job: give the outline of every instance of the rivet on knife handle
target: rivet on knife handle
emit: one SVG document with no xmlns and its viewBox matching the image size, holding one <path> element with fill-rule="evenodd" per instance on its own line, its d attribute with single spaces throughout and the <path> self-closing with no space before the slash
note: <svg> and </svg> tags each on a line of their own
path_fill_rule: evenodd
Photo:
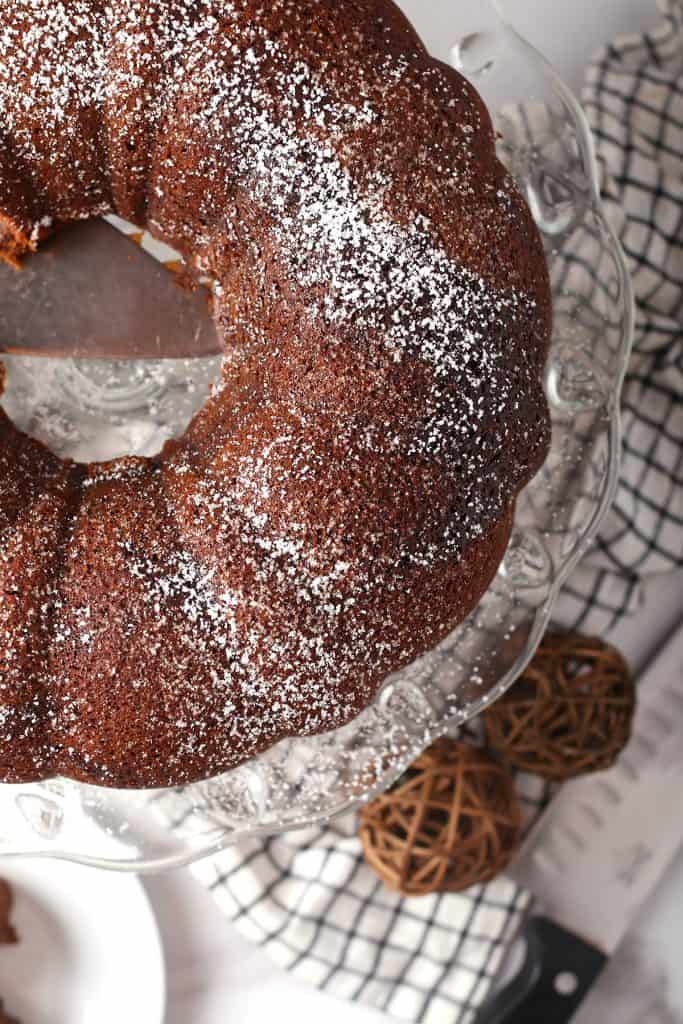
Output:
<svg viewBox="0 0 683 1024">
<path fill-rule="evenodd" d="M 524 933 L 526 955 L 522 967 L 512 981 L 492 996 L 477 1015 L 476 1024 L 568 1024 L 607 962 L 607 957 L 594 947 L 542 917 L 533 917 L 525 924 Z"/>
</svg>

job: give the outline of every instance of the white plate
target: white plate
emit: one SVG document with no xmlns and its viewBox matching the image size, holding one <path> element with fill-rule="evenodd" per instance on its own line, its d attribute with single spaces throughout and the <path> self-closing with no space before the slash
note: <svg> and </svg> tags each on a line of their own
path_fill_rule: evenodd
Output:
<svg viewBox="0 0 683 1024">
<path fill-rule="evenodd" d="M 0 866 L 0 875 L 11 884 L 15 899 L 11 920 L 21 940 L 16 946 L 0 946 L 0 996 L 8 1013 L 29 1024 L 162 1024 L 165 999 L 164 961 L 155 919 L 143 888 L 135 877 L 110 873 L 56 861 L 34 859 L 6 860 Z"/>
</svg>

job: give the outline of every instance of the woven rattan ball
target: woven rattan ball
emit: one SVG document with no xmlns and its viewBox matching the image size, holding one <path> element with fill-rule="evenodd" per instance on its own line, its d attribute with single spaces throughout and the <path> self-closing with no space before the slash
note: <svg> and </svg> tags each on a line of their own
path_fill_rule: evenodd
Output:
<svg viewBox="0 0 683 1024">
<path fill-rule="evenodd" d="M 360 833 L 366 860 L 388 887 L 406 896 L 420 896 L 436 892 L 459 891 L 493 878 L 507 866 L 520 843 L 521 813 L 510 771 L 488 752 L 466 743 L 440 740 L 416 760 L 394 788 L 365 807 L 361 814 Z"/>
<path fill-rule="evenodd" d="M 563 781 L 582 774 L 606 769 L 612 765 L 629 740 L 635 705 L 635 687 L 626 662 L 617 650 L 602 641 L 575 634 L 546 634 L 534 659 L 515 685 L 498 701 L 486 711 L 484 717 L 488 741 L 511 765 L 554 781 Z"/>
</svg>

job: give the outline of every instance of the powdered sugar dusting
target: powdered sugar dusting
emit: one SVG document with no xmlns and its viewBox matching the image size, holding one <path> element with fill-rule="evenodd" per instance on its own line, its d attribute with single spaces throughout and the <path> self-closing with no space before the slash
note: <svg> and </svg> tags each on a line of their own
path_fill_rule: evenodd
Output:
<svg viewBox="0 0 683 1024">
<path fill-rule="evenodd" d="M 342 725 L 371 700 L 383 678 L 439 640 L 475 602 L 500 557 L 510 503 L 542 458 L 547 430 L 540 380 L 545 323 L 518 263 L 506 250 L 519 207 L 509 180 L 488 172 L 474 151 L 487 129 L 465 83 L 427 60 L 386 4 L 383 18 L 326 0 L 121 0 L 19 0 L 0 14 L 0 131 L 12 144 L 6 155 L 31 172 L 25 196 L 9 192 L 0 161 L 0 206 L 36 243 L 54 222 L 110 211 L 145 223 L 164 241 L 180 247 L 195 269 L 214 278 L 217 317 L 227 343 L 222 380 L 188 434 L 156 460 L 124 460 L 78 468 L 50 462 L 48 478 L 64 479 L 64 507 L 50 519 L 58 565 L 25 596 L 43 609 L 38 619 L 48 658 L 32 668 L 35 692 L 50 712 L 28 710 L 27 721 L 49 737 L 57 769 L 112 785 L 177 784 L 229 768 L 286 735 L 312 733 Z M 5 423 L 0 455 L 31 509 L 36 495 L 10 454 L 18 435 Z M 490 238 L 467 213 L 481 202 L 489 212 Z M 9 649 L 20 638 L 14 619 L 4 634 Z M 5 559 L 4 580 L 16 584 L 16 566 Z M 8 514 L 5 544 L 17 535 Z M 499 260 L 484 259 L 476 247 L 497 252 Z M 489 538 L 473 561 L 472 545 Z"/>
</svg>

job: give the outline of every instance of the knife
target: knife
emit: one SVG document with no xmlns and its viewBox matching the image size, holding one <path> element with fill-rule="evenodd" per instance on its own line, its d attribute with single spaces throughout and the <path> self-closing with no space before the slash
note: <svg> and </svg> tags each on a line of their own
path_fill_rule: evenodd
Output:
<svg viewBox="0 0 683 1024">
<path fill-rule="evenodd" d="M 524 956 L 512 979 L 495 991 L 476 1016 L 476 1024 L 567 1024 L 617 948 L 644 901 L 663 876 L 683 842 L 683 622 L 640 680 L 638 706 L 631 741 L 615 766 L 608 771 L 566 783 L 530 833 L 518 858 L 506 873 L 535 897 L 536 909 L 523 928 Z"/>
<path fill-rule="evenodd" d="M 152 359 L 208 356 L 220 353 L 221 347 L 210 313 L 208 291 L 200 287 L 193 291 L 179 286 L 176 278 L 164 265 L 105 220 L 92 220 L 65 226 L 43 243 L 37 252 L 26 258 L 19 269 L 0 263 L 0 353 L 22 355 Z"/>
</svg>

